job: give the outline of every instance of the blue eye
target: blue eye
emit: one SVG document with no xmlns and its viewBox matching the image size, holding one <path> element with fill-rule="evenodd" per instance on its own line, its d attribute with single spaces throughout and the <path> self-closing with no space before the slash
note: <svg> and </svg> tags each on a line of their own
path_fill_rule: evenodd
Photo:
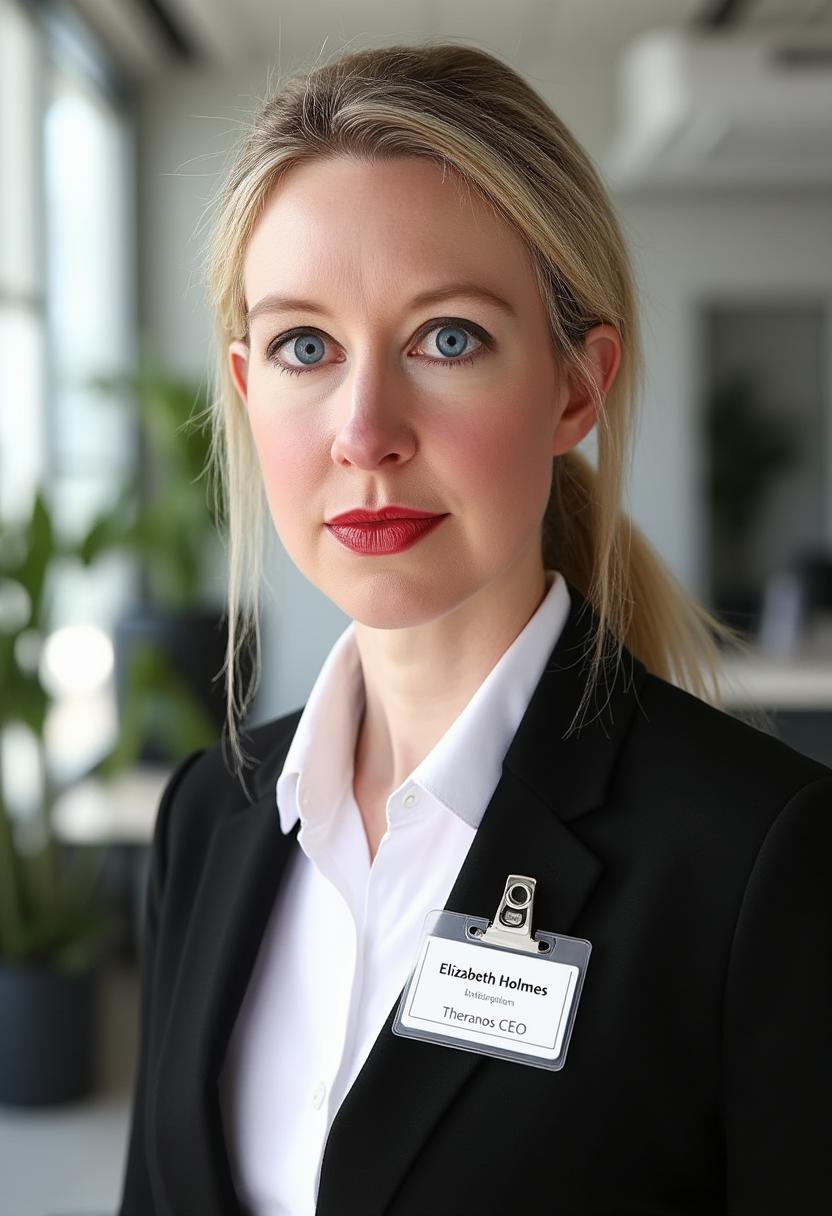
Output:
<svg viewBox="0 0 832 1216">
<path fill-rule="evenodd" d="M 419 339 L 420 344 L 430 333 L 438 332 L 436 343 L 438 349 L 450 357 L 444 359 L 423 356 L 426 362 L 434 365 L 452 368 L 473 363 L 480 349 L 491 349 L 492 341 L 487 333 L 478 326 L 448 318 L 432 324 Z M 295 375 L 314 370 L 323 356 L 326 338 L 318 330 L 297 329 L 277 338 L 267 349 L 266 356 L 280 371 Z M 294 340 L 291 352 L 306 366 L 294 366 L 277 357 L 277 352 Z M 480 345 L 470 354 L 462 354 L 472 339 Z"/>
<path fill-rule="evenodd" d="M 463 326 L 455 324 L 444 324 L 427 331 L 428 334 L 435 332 L 439 335 L 436 340 L 437 347 L 445 354 L 456 357 L 448 366 L 457 366 L 461 363 L 469 363 L 473 361 L 473 355 L 462 359 L 458 357 L 469 339 L 473 337 L 478 341 L 475 336 Z M 431 363 L 447 363 L 448 361 L 429 358 Z"/>
<path fill-rule="evenodd" d="M 318 358 L 322 357 L 324 344 L 320 336 L 314 333 L 307 333 L 295 338 L 293 346 L 293 352 L 301 362 L 307 365 L 314 365 Z M 316 347 L 320 349 L 320 354 L 316 354 Z"/>
</svg>

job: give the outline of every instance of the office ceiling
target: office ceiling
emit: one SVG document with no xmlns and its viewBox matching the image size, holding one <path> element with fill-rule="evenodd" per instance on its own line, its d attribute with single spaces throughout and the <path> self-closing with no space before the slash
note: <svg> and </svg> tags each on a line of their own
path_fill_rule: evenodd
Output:
<svg viewBox="0 0 832 1216">
<path fill-rule="evenodd" d="M 698 26 L 708 23 L 736 31 L 775 32 L 785 28 L 832 42 L 832 0 L 339 0 L 193 0 L 74 0 L 75 8 L 97 32 L 128 76 L 139 81 L 178 63 L 230 68 L 251 64 L 274 63 L 287 68 L 295 56 L 335 54 L 351 42 L 360 47 L 429 37 L 467 40 L 510 56 L 544 58 L 546 44 L 621 46 L 640 33 L 656 26 Z"/>
</svg>

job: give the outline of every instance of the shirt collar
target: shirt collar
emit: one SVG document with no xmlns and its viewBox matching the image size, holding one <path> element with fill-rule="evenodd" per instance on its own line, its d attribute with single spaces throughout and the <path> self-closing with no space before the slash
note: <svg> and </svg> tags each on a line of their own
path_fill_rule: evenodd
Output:
<svg viewBox="0 0 832 1216">
<path fill-rule="evenodd" d="M 476 829 L 501 775 L 502 761 L 569 613 L 570 599 L 565 581 L 559 572 L 547 571 L 548 592 L 530 620 L 493 667 L 454 722 L 403 784 L 416 785 L 470 826 Z M 352 778 L 357 731 L 364 707 L 364 686 L 354 622 L 350 622 L 332 647 L 313 686 L 290 745 L 276 788 L 281 827 L 288 834 L 300 817 L 303 825 L 325 826 L 336 811 Z M 391 807 L 391 828 L 396 814 L 406 816 L 398 800 Z"/>
</svg>

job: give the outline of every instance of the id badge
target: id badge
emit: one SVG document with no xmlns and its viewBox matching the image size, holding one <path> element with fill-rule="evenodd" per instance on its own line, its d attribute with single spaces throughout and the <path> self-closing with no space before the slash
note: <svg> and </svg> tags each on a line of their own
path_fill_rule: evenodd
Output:
<svg viewBox="0 0 832 1216">
<path fill-rule="evenodd" d="M 563 1068 L 591 950 L 588 940 L 543 931 L 531 932 L 536 878 L 510 874 L 494 920 L 445 910 L 432 911 L 426 916 L 415 963 L 402 994 L 391 1030 L 398 1035 L 552 1070 Z"/>
</svg>

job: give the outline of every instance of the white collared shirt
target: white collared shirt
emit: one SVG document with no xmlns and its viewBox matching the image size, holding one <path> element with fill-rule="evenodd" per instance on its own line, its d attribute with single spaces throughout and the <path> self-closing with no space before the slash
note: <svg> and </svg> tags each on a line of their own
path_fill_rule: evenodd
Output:
<svg viewBox="0 0 832 1216">
<path fill-rule="evenodd" d="M 232 1034 L 219 1083 L 227 1146 L 238 1192 L 255 1216 L 314 1216 L 324 1146 L 331 1124 L 407 980 L 427 912 L 444 907 L 500 777 L 503 760 L 568 615 L 571 600 L 561 574 L 549 570 L 543 602 L 433 749 L 386 801 L 387 827 L 371 865 L 366 835 L 352 788 L 355 746 L 366 695 L 353 623 L 337 639 L 322 667 L 297 726 L 276 789 L 281 830 L 288 834 L 300 817 L 299 846 L 288 864 Z"/>
</svg>

